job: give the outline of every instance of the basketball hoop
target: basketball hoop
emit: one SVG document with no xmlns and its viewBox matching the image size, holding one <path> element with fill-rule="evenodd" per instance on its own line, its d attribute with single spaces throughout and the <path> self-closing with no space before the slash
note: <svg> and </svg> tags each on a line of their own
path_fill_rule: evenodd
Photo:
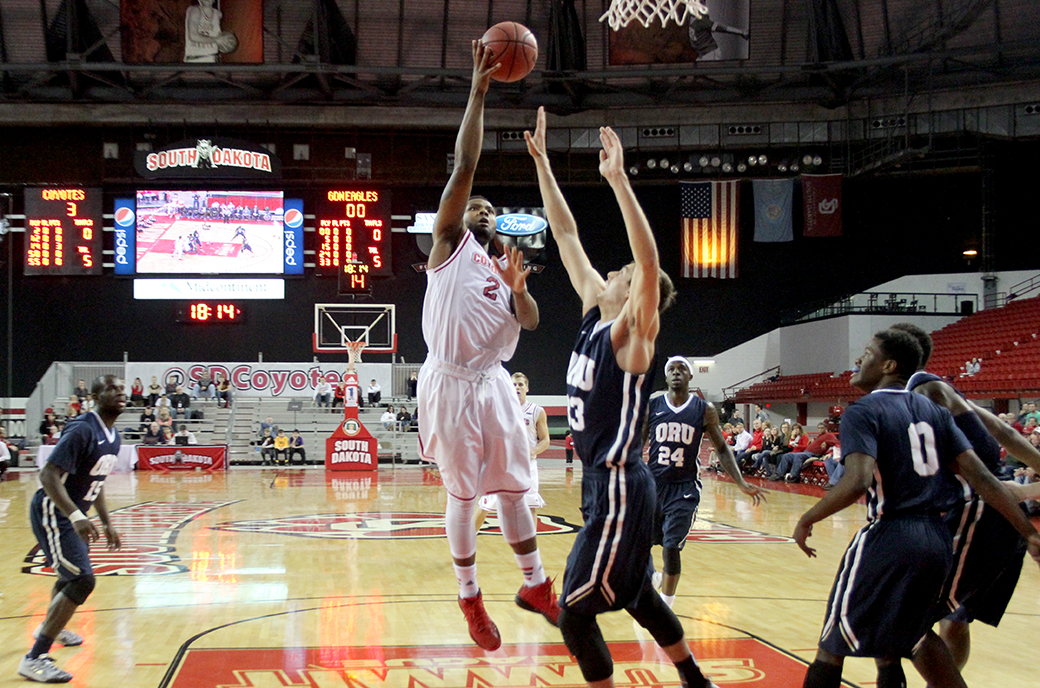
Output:
<svg viewBox="0 0 1040 688">
<path fill-rule="evenodd" d="M 356 364 L 361 362 L 361 352 L 366 347 L 366 343 L 363 339 L 356 341 L 349 341 L 343 342 L 349 356 L 347 368 L 348 372 L 357 372 L 356 368 Z"/>
<path fill-rule="evenodd" d="M 628 25 L 631 21 L 636 20 L 648 28 L 655 18 L 660 20 L 662 27 L 667 26 L 668 21 L 672 20 L 678 25 L 685 23 L 688 17 L 699 18 L 709 14 L 704 0 L 611 0 L 609 10 L 599 18 L 600 22 L 607 21 L 611 29 L 616 31 Z"/>
</svg>

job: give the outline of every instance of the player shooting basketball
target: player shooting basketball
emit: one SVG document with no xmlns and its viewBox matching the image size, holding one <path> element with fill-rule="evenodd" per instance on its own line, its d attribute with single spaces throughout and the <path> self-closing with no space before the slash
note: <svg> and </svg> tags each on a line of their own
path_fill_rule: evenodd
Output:
<svg viewBox="0 0 1040 688">
<path fill-rule="evenodd" d="M 495 210 L 488 200 L 470 195 L 483 137 L 483 105 L 492 74 L 500 67 L 480 41 L 472 45 L 474 67 L 470 96 L 456 142 L 454 170 L 443 192 L 434 225 L 434 241 L 427 266 L 428 285 L 422 315 L 423 332 L 429 353 L 418 379 L 420 445 L 423 456 L 437 462 L 447 494 L 446 533 L 460 590 L 458 602 L 468 622 L 471 637 L 482 649 L 496 650 L 502 642 L 497 628 L 485 611 L 476 576 L 476 535 L 472 517 L 478 496 L 497 493 L 502 534 L 513 549 L 525 578 L 515 600 L 524 609 L 541 613 L 555 626 L 559 610 L 551 581 L 546 578 L 537 547 L 534 521 L 523 500 L 531 484 L 528 438 L 514 388 L 501 362 L 512 358 L 521 327 L 533 331 L 540 321 L 537 304 L 527 289 L 522 253 L 514 248 L 498 259 L 487 254 L 496 231 Z"/>
</svg>

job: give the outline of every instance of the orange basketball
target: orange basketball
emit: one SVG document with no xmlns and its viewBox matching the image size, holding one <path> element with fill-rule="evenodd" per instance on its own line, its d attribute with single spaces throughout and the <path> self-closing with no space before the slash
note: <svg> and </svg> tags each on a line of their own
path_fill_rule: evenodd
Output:
<svg viewBox="0 0 1040 688">
<path fill-rule="evenodd" d="M 538 53 L 538 48 L 535 36 L 527 27 L 513 21 L 505 21 L 492 26 L 483 34 L 482 42 L 492 53 L 494 62 L 501 63 L 501 67 L 492 74 L 492 79 L 503 82 L 514 82 L 527 76 L 534 68 Z"/>
</svg>

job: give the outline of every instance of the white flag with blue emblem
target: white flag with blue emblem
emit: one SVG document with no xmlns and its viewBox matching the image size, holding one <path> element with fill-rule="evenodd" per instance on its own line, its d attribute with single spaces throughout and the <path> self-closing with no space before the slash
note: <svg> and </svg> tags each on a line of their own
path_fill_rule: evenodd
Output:
<svg viewBox="0 0 1040 688">
<path fill-rule="evenodd" d="M 755 207 L 754 242 L 793 242 L 793 199 L 794 179 L 757 179 L 752 181 Z"/>
</svg>

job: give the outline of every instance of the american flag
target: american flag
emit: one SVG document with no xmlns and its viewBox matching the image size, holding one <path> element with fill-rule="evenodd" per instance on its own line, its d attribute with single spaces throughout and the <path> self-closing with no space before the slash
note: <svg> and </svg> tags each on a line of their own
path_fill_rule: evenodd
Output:
<svg viewBox="0 0 1040 688">
<path fill-rule="evenodd" d="M 690 278 L 737 278 L 737 231 L 739 196 L 738 181 L 712 181 L 708 182 L 681 182 L 681 195 L 683 276 Z"/>
</svg>

